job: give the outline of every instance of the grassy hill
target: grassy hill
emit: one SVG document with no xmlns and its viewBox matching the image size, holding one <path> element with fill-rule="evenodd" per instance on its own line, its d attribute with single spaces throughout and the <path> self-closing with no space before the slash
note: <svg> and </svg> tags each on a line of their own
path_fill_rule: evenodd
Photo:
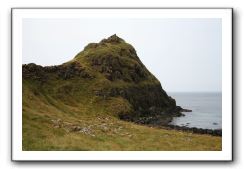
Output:
<svg viewBox="0 0 244 169">
<path fill-rule="evenodd" d="M 114 35 L 97 43 L 88 44 L 74 59 L 61 65 L 44 67 L 33 64 L 23 65 L 22 69 L 23 75 L 23 150 L 221 150 L 221 137 L 206 135 L 193 134 L 191 133 L 157 128 L 161 125 L 166 124 L 174 117 L 181 114 L 181 108 L 177 106 L 175 100 L 169 96 L 162 88 L 160 83 L 146 68 L 138 57 L 134 48 L 116 35 Z"/>
</svg>

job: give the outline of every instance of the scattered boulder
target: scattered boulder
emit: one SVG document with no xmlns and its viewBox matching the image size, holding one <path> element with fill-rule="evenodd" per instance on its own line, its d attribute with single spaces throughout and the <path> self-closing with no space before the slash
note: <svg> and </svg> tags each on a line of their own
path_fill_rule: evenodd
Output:
<svg viewBox="0 0 244 169">
<path fill-rule="evenodd" d="M 58 120 L 51 120 L 52 124 L 53 122 L 54 128 L 62 128 L 67 132 L 77 132 L 85 134 L 93 137 L 95 136 L 92 131 L 89 127 L 82 127 L 78 125 L 73 124 L 68 122 L 65 122 L 60 119 L 56 119 Z"/>
</svg>

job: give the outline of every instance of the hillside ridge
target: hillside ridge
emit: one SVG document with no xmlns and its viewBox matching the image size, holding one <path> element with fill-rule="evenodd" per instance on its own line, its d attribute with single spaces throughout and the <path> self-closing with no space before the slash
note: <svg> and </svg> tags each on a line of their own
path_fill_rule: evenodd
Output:
<svg viewBox="0 0 244 169">
<path fill-rule="evenodd" d="M 118 115 L 122 119 L 139 123 L 150 124 L 165 124 L 171 120 L 173 116 L 181 116 L 182 107 L 176 106 L 175 100 L 169 96 L 167 94 L 162 88 L 160 83 L 153 74 L 151 74 L 140 60 L 133 46 L 127 43 L 115 34 L 107 38 L 102 40 L 98 43 L 90 43 L 72 60 L 61 65 L 55 66 L 44 66 L 36 65 L 33 63 L 23 65 L 23 79 L 33 80 L 47 86 L 51 81 L 60 80 L 68 81 L 69 80 L 80 79 L 88 81 L 96 81 L 98 87 L 94 87 L 91 92 L 96 96 L 105 100 L 112 98 L 123 98 L 129 108 L 126 112 L 123 110 L 114 114 Z"/>
<path fill-rule="evenodd" d="M 104 39 L 97 43 L 90 43 L 71 60 L 60 65 L 48 66 L 42 66 L 31 63 L 22 65 L 22 143 L 24 151 L 33 150 L 78 150 L 82 151 L 89 150 L 178 150 L 221 150 L 221 138 L 205 135 L 200 135 L 161 128 L 169 123 L 173 117 L 181 115 L 182 108 L 176 105 L 176 101 L 172 98 L 164 91 L 156 77 L 150 72 L 140 60 L 133 46 L 116 35 L 112 35 L 111 37 Z"/>
</svg>

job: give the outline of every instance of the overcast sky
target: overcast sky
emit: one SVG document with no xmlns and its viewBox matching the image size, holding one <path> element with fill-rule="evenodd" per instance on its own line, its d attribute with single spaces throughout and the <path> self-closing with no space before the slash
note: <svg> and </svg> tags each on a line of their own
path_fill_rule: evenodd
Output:
<svg viewBox="0 0 244 169">
<path fill-rule="evenodd" d="M 54 65 L 61 64 L 72 59 L 78 53 L 89 43 L 94 42 L 98 42 L 102 39 L 110 36 L 116 33 L 120 37 L 134 46 L 139 57 L 146 66 L 160 81 L 164 89 L 168 92 L 186 92 L 205 91 L 209 92 L 216 91 L 222 91 L 221 77 L 222 71 L 221 72 L 222 52 L 221 19 L 214 19 L 23 19 L 23 63 L 35 63 L 41 65 Z"/>
</svg>

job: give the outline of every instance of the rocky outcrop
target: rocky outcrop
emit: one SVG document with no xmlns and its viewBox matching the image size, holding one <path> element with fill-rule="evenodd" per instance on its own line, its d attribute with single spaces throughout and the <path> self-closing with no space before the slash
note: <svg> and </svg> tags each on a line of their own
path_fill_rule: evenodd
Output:
<svg viewBox="0 0 244 169">
<path fill-rule="evenodd" d="M 144 66 L 139 63 L 128 64 L 124 59 L 120 56 L 104 55 L 106 56 L 101 56 L 97 58 L 90 58 L 91 65 L 92 65 L 94 69 L 95 69 L 104 75 L 108 80 L 112 81 L 119 80 L 123 80 L 129 82 L 136 82 L 136 83 L 143 80 L 147 77 L 148 73 L 149 72 L 145 70 Z"/>
<path fill-rule="evenodd" d="M 136 86 L 125 88 L 117 88 L 105 89 L 101 91 L 96 91 L 95 94 L 104 98 L 115 97 L 120 96 L 126 99 L 133 106 L 134 112 L 135 113 L 129 114 L 122 114 L 121 113 L 120 118 L 125 120 L 132 121 L 143 124 L 155 123 L 155 120 L 163 116 L 166 120 L 167 119 L 164 123 L 168 122 L 171 118 L 165 118 L 167 116 L 178 116 L 182 115 L 181 112 L 183 110 L 181 107 L 177 106 L 175 100 L 167 95 L 165 91 L 163 91 L 161 86 L 162 85 L 158 84 L 151 85 L 153 84 L 150 85 Z"/>
<path fill-rule="evenodd" d="M 97 49 L 97 55 L 92 54 L 87 56 L 87 58 L 91 66 L 97 71 L 103 74 L 107 79 L 111 81 L 122 80 L 128 82 L 135 82 L 137 83 L 141 81 L 146 80 L 151 74 L 142 63 L 138 57 L 134 48 L 123 40 L 115 35 L 103 40 L 99 43 L 92 43 L 87 46 L 84 51 L 92 49 L 94 53 Z"/>
<path fill-rule="evenodd" d="M 115 34 L 111 36 L 105 39 L 104 39 L 100 42 L 101 44 L 108 43 L 114 43 L 112 44 L 121 43 L 125 43 L 125 41 L 121 38 L 119 37 Z"/>
<path fill-rule="evenodd" d="M 93 76 L 88 73 L 81 65 L 79 62 L 71 62 L 73 63 L 54 66 L 47 66 L 43 67 L 39 65 L 37 65 L 33 63 L 28 64 L 24 64 L 22 67 L 23 78 L 31 79 L 39 81 L 45 82 L 47 81 L 49 76 L 47 76 L 51 73 L 55 75 L 59 78 L 66 80 L 76 77 L 81 78 L 93 78 Z"/>
<path fill-rule="evenodd" d="M 63 98 L 67 95 L 75 95 L 80 98 L 75 99 L 86 99 L 87 93 L 91 92 L 94 96 L 102 98 L 104 100 L 114 98 L 123 98 L 125 102 L 130 104 L 131 110 L 127 112 L 119 111 L 124 113 L 118 114 L 119 118 L 124 120 L 131 121 L 142 124 L 166 124 L 175 116 L 181 116 L 182 107 L 176 106 L 176 101 L 168 95 L 163 89 L 157 78 L 146 68 L 137 55 L 136 51 L 133 46 L 127 43 L 116 35 L 112 35 L 112 36 L 97 43 L 90 43 L 72 60 L 61 65 L 55 66 L 47 66 L 43 67 L 33 63 L 23 65 L 23 79 L 26 80 L 44 83 L 49 82 L 55 82 L 47 85 L 56 85 L 56 89 L 53 93 L 52 97 L 58 96 L 61 100 L 65 100 L 65 105 L 71 100 Z M 86 80 L 91 81 L 97 85 L 84 89 L 89 91 L 83 92 L 82 84 L 86 84 Z M 54 86 L 48 86 L 48 92 L 52 92 L 54 90 Z M 68 90 L 63 90 L 65 86 Z M 59 94 L 59 91 L 65 93 Z M 68 80 L 71 83 L 67 83 Z M 72 93 L 68 93 L 72 90 Z"/>
<path fill-rule="evenodd" d="M 109 86 L 105 86 L 100 90 L 94 90 L 95 95 L 107 99 L 111 97 L 122 97 L 128 101 L 132 105 L 133 109 L 133 113 L 124 114 L 120 114 L 120 118 L 125 120 L 132 121 L 139 123 L 143 121 L 140 119 L 160 119 L 160 123 L 166 124 L 173 116 L 180 116 L 182 111 L 182 107 L 176 106 L 176 101 L 172 98 L 163 90 L 159 81 L 151 74 L 140 60 L 138 56 L 134 47 L 127 43 L 122 39 L 115 35 L 105 39 L 98 43 L 92 43 L 86 46 L 84 50 L 85 56 L 84 56 L 91 66 L 95 71 L 101 73 L 105 78 L 111 82 Z M 117 85 L 113 85 L 113 83 L 117 83 L 121 81 L 127 84 L 117 88 Z M 144 123 L 155 123 L 155 120 L 144 120 Z M 76 58 L 80 57 L 78 55 Z"/>
</svg>

